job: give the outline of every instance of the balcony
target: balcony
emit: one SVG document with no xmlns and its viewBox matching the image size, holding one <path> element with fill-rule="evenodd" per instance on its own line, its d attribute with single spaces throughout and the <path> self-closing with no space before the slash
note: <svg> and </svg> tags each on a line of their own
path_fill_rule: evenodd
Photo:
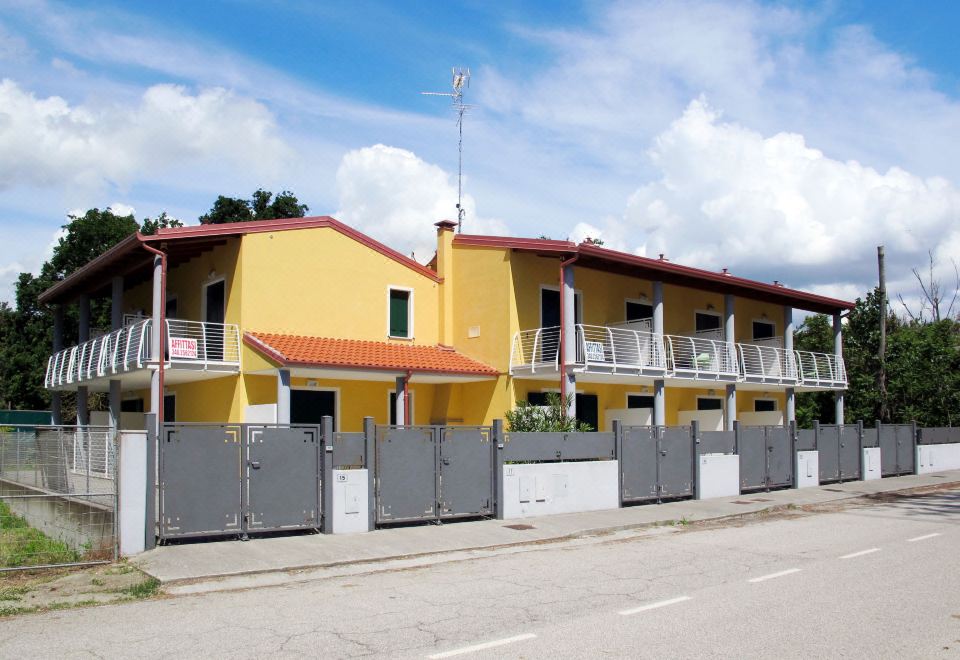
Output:
<svg viewBox="0 0 960 660">
<path fill-rule="evenodd" d="M 149 383 L 149 372 L 158 366 L 151 354 L 153 319 L 136 320 L 127 326 L 59 352 L 49 358 L 44 382 L 45 388 L 54 390 L 75 389 L 79 386 L 89 386 L 96 391 L 106 389 L 110 380 L 121 380 L 125 386 L 144 386 Z M 240 364 L 240 346 L 239 327 L 234 324 L 221 324 L 173 319 L 165 319 L 165 369 L 169 369 L 172 375 L 166 381 L 172 383 L 203 379 L 238 372 Z"/>
<path fill-rule="evenodd" d="M 847 382 L 843 359 L 832 354 L 784 350 L 778 342 L 730 343 L 723 340 L 713 331 L 691 335 L 658 335 L 649 331 L 642 321 L 608 326 L 576 325 L 576 356 L 573 370 L 585 381 L 626 383 L 663 378 L 678 386 L 690 387 L 710 383 L 742 383 L 745 389 L 761 389 L 770 385 L 812 390 L 845 389 Z M 547 379 L 559 375 L 560 327 L 521 330 L 513 338 L 509 371 L 514 377 Z"/>
</svg>

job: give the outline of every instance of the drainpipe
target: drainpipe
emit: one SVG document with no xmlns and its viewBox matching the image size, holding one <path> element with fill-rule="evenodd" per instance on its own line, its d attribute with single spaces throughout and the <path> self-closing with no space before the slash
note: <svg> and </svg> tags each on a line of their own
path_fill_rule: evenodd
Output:
<svg viewBox="0 0 960 660">
<path fill-rule="evenodd" d="M 159 318 L 157 332 L 159 350 L 154 357 L 158 359 L 158 387 L 159 393 L 156 413 L 157 417 L 157 430 L 158 434 L 164 422 L 164 387 L 165 377 L 164 373 L 165 331 L 166 278 L 167 274 L 167 256 L 165 252 L 152 247 L 143 241 L 142 246 L 161 260 L 161 274 L 159 298 Z M 157 295 L 154 291 L 154 300 L 157 300 Z"/>
<path fill-rule="evenodd" d="M 567 314 L 566 310 L 565 293 L 566 271 L 567 267 L 572 265 L 579 259 L 579 252 L 569 259 L 561 261 L 559 274 L 560 284 L 560 307 L 561 323 L 559 335 L 560 339 L 558 348 L 559 352 L 560 394 L 563 404 L 566 408 L 567 386 L 567 359 L 566 352 L 567 348 L 566 327 L 566 320 Z M 575 341 L 575 328 L 574 335 L 570 340 Z M 575 292 L 574 294 L 574 306 L 575 304 Z M 569 414 L 569 406 L 567 411 Z"/>
</svg>

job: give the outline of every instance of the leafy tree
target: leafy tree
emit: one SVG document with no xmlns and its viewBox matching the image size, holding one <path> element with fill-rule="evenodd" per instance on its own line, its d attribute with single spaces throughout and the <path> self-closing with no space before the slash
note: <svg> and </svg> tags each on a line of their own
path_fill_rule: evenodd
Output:
<svg viewBox="0 0 960 660">
<path fill-rule="evenodd" d="M 518 401 L 516 408 L 505 413 L 508 424 L 508 430 L 515 432 L 582 432 L 595 430 L 589 425 L 566 414 L 573 397 L 569 394 L 564 402 L 558 393 L 552 392 L 547 394 L 547 406 L 537 406 L 525 401 Z"/>
<path fill-rule="evenodd" d="M 218 196 L 209 212 L 199 218 L 200 224 L 216 224 L 230 222 L 240 222 L 298 217 L 303 217 L 309 209 L 307 205 L 301 204 L 295 195 L 286 189 L 274 197 L 272 192 L 259 189 L 253 193 L 251 200 L 246 200 L 222 196 Z"/>
<path fill-rule="evenodd" d="M 827 315 L 819 314 L 807 317 L 797 330 L 794 339 L 795 350 L 829 353 L 833 353 L 833 340 L 832 321 Z M 803 428 L 810 428 L 814 420 L 825 422 L 832 421 L 834 417 L 834 396 L 832 392 L 807 392 L 796 394 L 796 416 L 798 427 Z"/>
<path fill-rule="evenodd" d="M 183 223 L 178 219 L 171 217 L 164 211 L 155 219 L 145 218 L 140 227 L 140 233 L 147 235 L 155 235 L 159 229 L 177 227 L 182 227 Z"/>
</svg>

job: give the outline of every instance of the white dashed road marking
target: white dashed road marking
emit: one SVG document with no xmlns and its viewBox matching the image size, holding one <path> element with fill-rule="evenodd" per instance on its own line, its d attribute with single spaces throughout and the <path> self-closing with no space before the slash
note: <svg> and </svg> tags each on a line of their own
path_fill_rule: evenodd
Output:
<svg viewBox="0 0 960 660">
<path fill-rule="evenodd" d="M 619 612 L 620 615 L 627 616 L 650 610 L 651 610 L 691 600 L 691 597 L 686 596 L 679 597 L 652 603 L 634 608 L 623 610 Z"/>
<path fill-rule="evenodd" d="M 470 653 L 489 649 L 513 643 L 536 638 L 536 634 L 529 633 L 487 642 L 448 651 L 434 654 L 426 656 L 431 660 L 453 657 Z"/>
<path fill-rule="evenodd" d="M 793 568 L 782 571 L 754 578 L 748 580 L 749 583 L 757 583 L 772 579 L 774 579 L 802 571 L 798 568 Z"/>
<path fill-rule="evenodd" d="M 865 550 L 856 552 L 845 555 L 840 557 L 840 559 L 848 559 L 858 557 L 875 553 L 880 551 L 880 548 L 873 548 Z"/>
<path fill-rule="evenodd" d="M 915 542 L 924 540 L 940 536 L 940 533 L 932 533 L 908 539 L 907 542 Z"/>
</svg>

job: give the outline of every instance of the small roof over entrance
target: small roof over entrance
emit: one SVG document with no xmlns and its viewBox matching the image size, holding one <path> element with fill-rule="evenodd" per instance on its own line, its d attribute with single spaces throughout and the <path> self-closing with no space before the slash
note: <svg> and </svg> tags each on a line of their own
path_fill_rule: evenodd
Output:
<svg viewBox="0 0 960 660">
<path fill-rule="evenodd" d="M 438 383 L 480 381 L 494 378 L 499 374 L 494 368 L 466 356 L 449 347 L 404 344 L 359 340 L 252 332 L 245 332 L 244 343 L 281 367 L 289 368 L 294 376 L 362 380 L 390 380 L 409 373 L 413 382 Z"/>
</svg>

